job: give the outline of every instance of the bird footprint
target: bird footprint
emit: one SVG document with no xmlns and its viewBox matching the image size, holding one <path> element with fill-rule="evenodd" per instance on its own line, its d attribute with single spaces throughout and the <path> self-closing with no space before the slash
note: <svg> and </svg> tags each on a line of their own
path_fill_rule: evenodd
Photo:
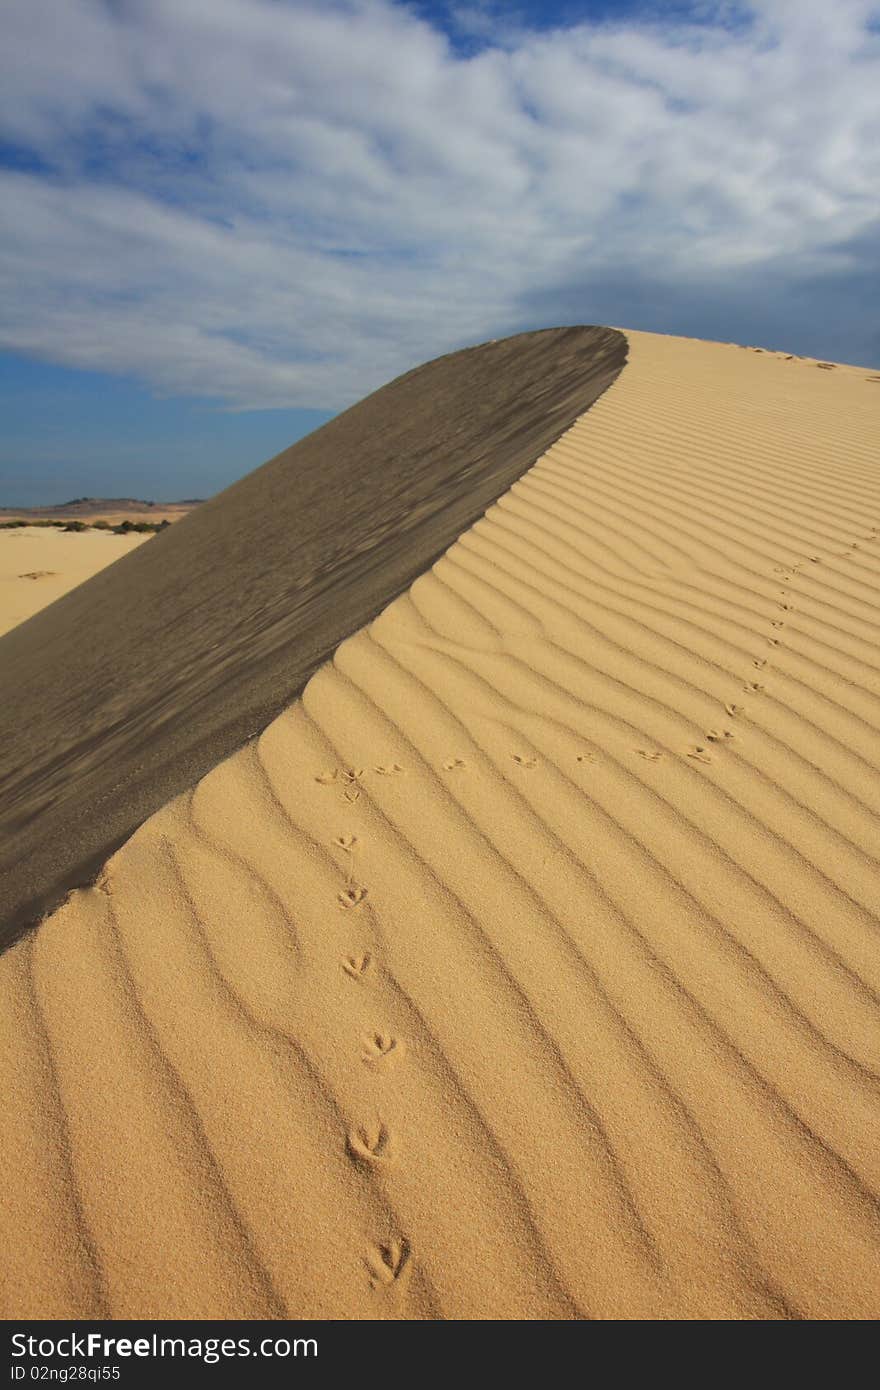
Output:
<svg viewBox="0 0 880 1390">
<path fill-rule="evenodd" d="M 460 769 L 466 766 L 464 760 L 457 758 L 451 758 L 444 761 L 443 766 L 445 770 L 450 771 Z"/>
<path fill-rule="evenodd" d="M 766 659 L 755 659 L 752 664 L 755 668 L 762 669 L 767 665 Z"/>
<path fill-rule="evenodd" d="M 696 746 L 688 752 L 687 756 L 692 759 L 707 764 L 711 763 L 711 759 L 703 746 Z"/>
<path fill-rule="evenodd" d="M 351 852 L 357 842 L 357 838 L 353 835 L 341 835 L 335 838 L 334 843 L 340 848 L 347 852 Z"/>
<path fill-rule="evenodd" d="M 354 787 L 350 787 L 343 794 L 346 801 L 351 804 L 355 804 L 360 799 L 360 790 Z"/>
<path fill-rule="evenodd" d="M 355 908 L 362 904 L 367 896 L 367 890 L 364 886 L 351 885 L 338 893 L 338 901 L 343 908 L 350 909 Z"/>
<path fill-rule="evenodd" d="M 341 962 L 342 968 L 352 979 L 361 979 L 367 972 L 370 968 L 372 958 L 368 952 L 358 956 L 352 956 L 344 957 Z"/>
<path fill-rule="evenodd" d="M 410 1258 L 410 1246 L 404 1238 L 389 1240 L 370 1251 L 366 1259 L 367 1267 L 371 1275 L 371 1282 L 374 1288 L 381 1286 L 388 1287 L 395 1283 L 402 1275 Z"/>
<path fill-rule="evenodd" d="M 734 736 L 731 730 L 726 729 L 720 730 L 716 729 L 712 729 L 707 732 L 706 736 L 709 741 L 716 742 L 733 739 Z"/>
<path fill-rule="evenodd" d="M 365 769 L 361 768 L 350 768 L 344 770 L 342 774 L 342 781 L 350 785 L 355 783 L 365 776 Z"/>
<path fill-rule="evenodd" d="M 338 769 L 328 770 L 316 775 L 314 780 L 321 785 L 330 785 L 337 780 L 338 773 Z"/>
<path fill-rule="evenodd" d="M 350 1130 L 347 1139 L 347 1146 L 351 1155 L 356 1159 L 369 1164 L 384 1163 L 390 1158 L 391 1138 L 386 1126 L 378 1120 L 373 1126 L 361 1125 Z"/>
<path fill-rule="evenodd" d="M 537 765 L 537 760 L 533 757 L 514 754 L 512 756 L 514 761 L 519 765 L 528 769 L 534 769 Z"/>
<path fill-rule="evenodd" d="M 401 765 L 396 762 L 390 765 L 378 765 L 373 768 L 377 774 L 387 776 L 398 774 L 404 771 Z"/>
<path fill-rule="evenodd" d="M 662 759 L 662 753 L 658 751 L 647 750 L 643 749 L 637 749 L 636 751 L 643 759 L 651 761 L 658 761 Z"/>
<path fill-rule="evenodd" d="M 765 690 L 765 686 L 758 682 L 749 682 L 742 688 L 746 691 L 752 693 L 761 693 Z"/>
<path fill-rule="evenodd" d="M 374 1033 L 364 1038 L 364 1047 L 362 1059 L 365 1064 L 375 1064 L 388 1060 L 392 1060 L 402 1055 L 403 1051 L 403 1044 L 390 1034 Z"/>
<path fill-rule="evenodd" d="M 743 712 L 743 707 L 739 705 L 731 703 L 727 703 L 724 707 L 730 717 L 734 717 Z"/>
</svg>

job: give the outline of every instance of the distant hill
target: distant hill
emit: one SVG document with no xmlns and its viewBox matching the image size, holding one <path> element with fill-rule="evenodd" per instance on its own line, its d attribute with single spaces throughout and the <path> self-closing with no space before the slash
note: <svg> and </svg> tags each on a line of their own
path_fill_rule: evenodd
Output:
<svg viewBox="0 0 880 1390">
<path fill-rule="evenodd" d="M 174 502 L 157 502 L 131 498 L 109 498 L 79 497 L 66 502 L 50 506 L 20 507 L 0 507 L 0 517 L 54 519 L 97 517 L 120 514 L 132 516 L 148 513 L 152 516 L 167 513 L 182 514 L 199 505 L 203 499 L 186 499 Z"/>
</svg>

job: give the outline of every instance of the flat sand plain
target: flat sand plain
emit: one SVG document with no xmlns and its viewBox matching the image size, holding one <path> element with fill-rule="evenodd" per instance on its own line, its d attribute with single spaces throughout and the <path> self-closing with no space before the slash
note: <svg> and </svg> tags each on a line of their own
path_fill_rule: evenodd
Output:
<svg viewBox="0 0 880 1390">
<path fill-rule="evenodd" d="M 117 535 L 111 532 L 95 531 L 71 533 L 52 528 L 28 526 L 14 529 L 0 528 L 0 635 L 7 632 L 151 537 L 147 534 Z"/>
<path fill-rule="evenodd" d="M 697 1319 L 872 1318 L 880 1315 L 880 1040 L 878 920 L 880 478 L 876 450 L 880 389 L 873 373 L 723 345 L 630 332 L 628 364 L 607 392 L 412 586 L 346 642 L 263 733 L 149 818 L 86 888 L 0 958 L 4 1160 L 0 1218 L 4 1316 Z"/>
</svg>

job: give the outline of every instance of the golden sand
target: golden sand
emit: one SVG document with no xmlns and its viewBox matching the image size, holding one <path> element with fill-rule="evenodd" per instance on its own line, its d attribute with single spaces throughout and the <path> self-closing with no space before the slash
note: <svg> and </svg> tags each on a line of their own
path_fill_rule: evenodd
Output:
<svg viewBox="0 0 880 1390">
<path fill-rule="evenodd" d="M 458 1318 L 873 1318 L 880 1314 L 878 907 L 880 478 L 875 463 L 879 392 L 869 373 L 723 345 L 630 333 L 630 363 L 607 393 L 410 590 L 347 642 L 263 734 L 146 822 L 100 876 L 0 960 L 4 1159 L 0 1214 L 4 1316 Z"/>
<path fill-rule="evenodd" d="M 151 537 L 142 533 L 123 535 L 99 531 L 66 532 L 54 528 L 29 526 L 21 528 L 0 528 L 0 635 L 10 630 Z"/>
</svg>

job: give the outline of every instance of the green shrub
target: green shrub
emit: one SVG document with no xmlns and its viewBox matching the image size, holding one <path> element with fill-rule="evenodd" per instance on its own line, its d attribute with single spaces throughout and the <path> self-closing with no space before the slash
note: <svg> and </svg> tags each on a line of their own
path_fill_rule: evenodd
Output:
<svg viewBox="0 0 880 1390">
<path fill-rule="evenodd" d="M 127 519 L 112 529 L 117 534 L 129 534 L 133 532 L 138 533 L 156 533 L 170 525 L 169 521 L 163 521 L 159 523 L 153 522 L 135 522 Z"/>
</svg>

